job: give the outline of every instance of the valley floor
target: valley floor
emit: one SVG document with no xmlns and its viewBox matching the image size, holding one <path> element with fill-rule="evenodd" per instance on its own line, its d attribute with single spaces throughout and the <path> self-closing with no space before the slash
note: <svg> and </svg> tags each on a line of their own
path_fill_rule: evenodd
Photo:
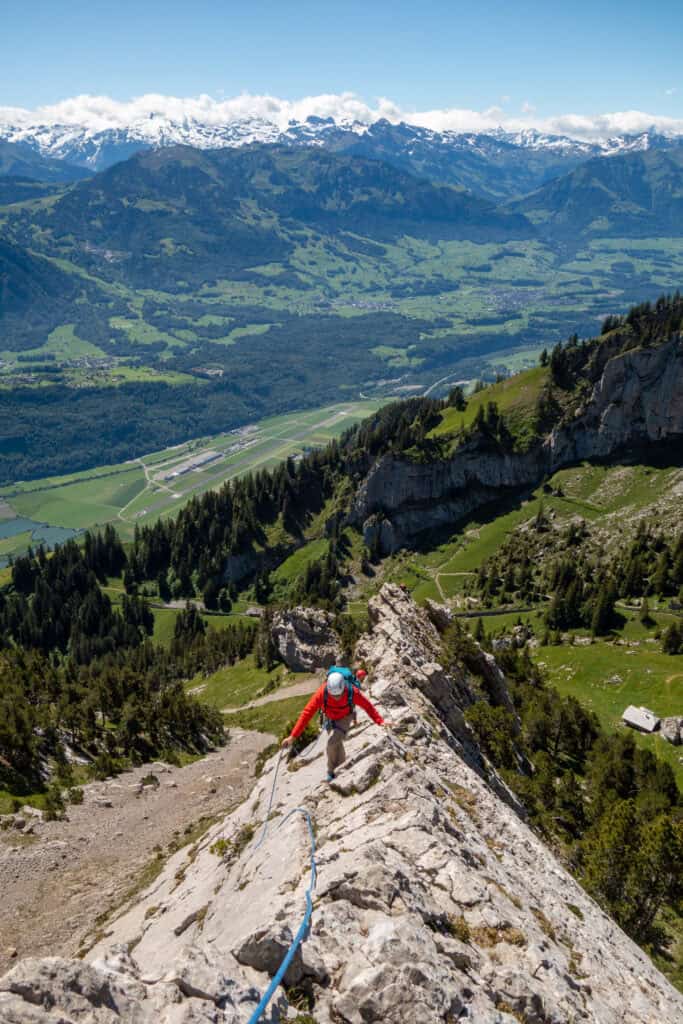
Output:
<svg viewBox="0 0 683 1024">
<path fill-rule="evenodd" d="M 252 786 L 256 757 L 273 738 L 268 736 L 233 728 L 227 746 L 181 768 L 158 763 L 143 766 L 106 781 L 84 786 L 84 803 L 69 806 L 65 820 L 44 822 L 27 813 L 25 828 L 0 831 L 0 890 L 3 895 L 3 913 L 0 919 L 0 975 L 9 967 L 14 957 L 75 955 L 95 938 L 106 934 L 106 915 L 118 907 L 141 886 L 150 884 L 161 869 L 168 853 L 194 841 L 210 822 L 243 799 Z M 145 776 L 149 783 L 154 775 L 158 783 L 140 785 Z"/>
</svg>

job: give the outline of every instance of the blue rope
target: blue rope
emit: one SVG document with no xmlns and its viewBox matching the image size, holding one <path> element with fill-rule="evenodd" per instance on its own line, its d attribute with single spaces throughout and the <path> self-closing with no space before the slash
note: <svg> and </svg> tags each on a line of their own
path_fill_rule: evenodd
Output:
<svg viewBox="0 0 683 1024">
<path fill-rule="evenodd" d="M 306 820 L 310 837 L 311 851 L 310 859 L 311 867 L 311 876 L 309 886 L 305 894 L 306 908 L 303 920 L 285 956 L 253 1014 L 249 1019 L 248 1024 L 257 1024 L 261 1018 L 293 959 L 299 946 L 306 936 L 310 925 L 313 910 L 312 893 L 317 882 L 316 848 L 314 831 L 311 816 L 307 810 L 298 807 L 290 811 L 280 824 L 280 828 L 295 814 L 301 814 Z"/>
<path fill-rule="evenodd" d="M 306 820 L 310 838 L 311 852 L 310 856 L 311 874 L 309 886 L 305 893 L 306 909 L 302 922 L 286 954 L 254 1012 L 250 1018 L 248 1024 L 257 1024 L 283 979 L 300 945 L 306 936 L 310 925 L 313 909 L 312 894 L 317 882 L 316 847 L 313 825 L 310 812 L 298 806 L 288 813 L 279 825 L 281 829 L 294 814 L 301 814 Z M 261 846 L 265 839 L 275 792 L 282 752 L 280 751 L 276 765 L 265 821 L 261 835 L 255 847 L 254 852 Z M 391 736 L 390 740 L 402 754 L 406 754 L 406 749 Z"/>
</svg>

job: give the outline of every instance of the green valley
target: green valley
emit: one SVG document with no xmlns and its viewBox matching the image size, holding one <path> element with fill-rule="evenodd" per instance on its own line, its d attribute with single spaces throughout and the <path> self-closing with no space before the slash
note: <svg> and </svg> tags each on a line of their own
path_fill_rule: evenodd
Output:
<svg viewBox="0 0 683 1024">
<path fill-rule="evenodd" d="M 229 433 L 201 438 L 116 465 L 107 465 L 83 472 L 13 484 L 0 489 L 0 558 L 19 553 L 44 538 L 50 543 L 63 540 L 73 532 L 114 522 L 123 539 L 132 539 L 135 525 L 152 524 L 159 516 L 172 514 L 185 504 L 190 497 L 221 486 L 224 482 L 249 472 L 271 467 L 288 458 L 295 458 L 314 447 L 323 445 L 375 410 L 379 403 L 370 401 L 353 401 L 317 409 L 268 419 L 245 426 Z"/>
<path fill-rule="evenodd" d="M 590 336 L 604 316 L 629 303 L 677 286 L 683 270 L 683 243 L 676 219 L 629 221 L 594 216 L 594 226 L 567 244 L 564 211 L 581 193 L 581 167 L 567 175 L 567 189 L 548 185 L 513 208 L 374 159 L 319 150 L 258 146 L 206 153 L 181 146 L 143 153 L 79 182 L 46 185 L 51 194 L 0 205 L 0 270 L 6 283 L 0 308 L 0 388 L 9 414 L 0 427 L 1 483 L 63 474 L 129 458 L 269 416 L 341 400 L 384 399 L 422 392 L 443 395 L 454 380 L 486 379 L 534 365 L 540 351 L 573 331 Z M 679 157 L 658 154 L 638 163 L 635 154 L 621 158 L 655 190 L 664 212 L 674 208 Z M 617 210 L 620 179 L 607 190 Z M 545 215 L 545 202 L 557 210 L 556 222 Z"/>
</svg>

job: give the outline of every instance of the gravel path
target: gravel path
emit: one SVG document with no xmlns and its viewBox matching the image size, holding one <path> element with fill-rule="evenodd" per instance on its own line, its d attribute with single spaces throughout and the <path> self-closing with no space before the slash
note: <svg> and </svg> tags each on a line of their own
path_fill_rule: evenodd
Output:
<svg viewBox="0 0 683 1024">
<path fill-rule="evenodd" d="M 15 956 L 74 955 L 94 928 L 97 916 L 118 905 L 160 848 L 164 850 L 203 816 L 217 816 L 245 798 L 252 786 L 256 755 L 275 738 L 234 728 L 227 746 L 181 769 L 157 763 L 129 771 L 114 779 L 84 787 L 85 799 L 81 805 L 69 805 L 65 821 L 44 822 L 25 814 L 26 828 L 0 831 L 0 890 L 3 899 L 0 920 L 0 976 Z M 140 780 L 151 772 L 158 777 L 159 785 L 141 787 Z"/>
</svg>

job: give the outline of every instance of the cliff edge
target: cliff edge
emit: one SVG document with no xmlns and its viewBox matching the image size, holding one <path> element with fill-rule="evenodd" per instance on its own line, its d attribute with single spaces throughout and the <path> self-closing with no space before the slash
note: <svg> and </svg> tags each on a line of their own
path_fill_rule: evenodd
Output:
<svg viewBox="0 0 683 1024">
<path fill-rule="evenodd" d="M 427 530 L 455 523 L 483 505 L 537 484 L 557 470 L 580 461 L 629 455 L 646 445 L 683 441 L 683 338 L 676 336 L 664 344 L 627 350 L 609 356 L 609 345 L 600 353 L 606 360 L 585 402 L 577 408 L 571 419 L 558 425 L 546 438 L 524 452 L 498 450 L 474 437 L 461 444 L 450 458 L 419 463 L 395 454 L 384 455 L 371 466 L 357 493 L 348 521 L 363 529 L 366 544 L 372 549 L 377 542 L 382 553 L 393 552 Z"/>
</svg>

